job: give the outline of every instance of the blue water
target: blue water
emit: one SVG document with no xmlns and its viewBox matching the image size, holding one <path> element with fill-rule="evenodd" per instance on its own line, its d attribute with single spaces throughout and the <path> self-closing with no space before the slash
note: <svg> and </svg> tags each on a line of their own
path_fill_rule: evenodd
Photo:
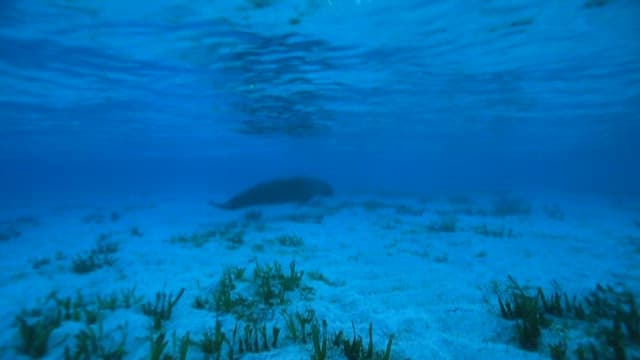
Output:
<svg viewBox="0 0 640 360">
<path fill-rule="evenodd" d="M 414 191 L 447 189 L 524 189 L 636 193 L 640 177 L 637 162 L 640 115 L 640 5 L 634 1 L 511 2 L 331 1 L 264 1 L 135 2 L 4 1 L 0 13 L 0 157 L 3 164 L 2 186 L 15 196 L 82 189 L 90 192 L 106 184 L 124 192 L 147 185 L 150 175 L 160 191 L 189 186 L 220 186 L 238 179 L 261 179 L 285 173 L 318 173 L 347 188 L 401 188 Z"/>
<path fill-rule="evenodd" d="M 158 211 L 123 223 L 121 233 L 140 224 L 158 241 L 209 221 L 207 201 L 220 201 L 257 182 L 294 175 L 314 176 L 331 183 L 339 200 L 394 195 L 416 199 L 515 194 L 533 203 L 540 217 L 557 202 L 567 213 L 567 224 L 532 219 L 519 234 L 517 221 L 496 220 L 497 226 L 515 226 L 518 236 L 579 234 L 580 241 L 605 240 L 638 243 L 640 162 L 640 2 L 634 0 L 505 1 L 341 0 L 196 0 L 190 1 L 0 0 L 0 225 L 15 222 L 28 239 L 56 239 L 55 232 L 92 237 L 105 229 L 78 230 L 63 221 L 86 217 L 91 208 L 123 208 L 131 198 L 158 205 Z M 579 289 L 585 291 L 594 282 L 611 280 L 637 262 L 637 257 L 619 262 L 604 257 L 592 276 L 583 276 L 592 259 L 585 255 L 570 272 Z M 56 218 L 36 232 L 18 220 L 25 214 Z M 61 219 L 47 212 L 71 204 L 88 207 Z M 601 245 L 611 257 L 634 252 L 624 247 Z M 573 255 L 574 247 L 555 249 L 560 263 Z M 616 204 L 615 209 L 583 210 L 584 204 Z M 520 268 L 543 274 L 542 265 L 522 264 Z M 476 229 L 474 208 L 464 229 Z M 435 205 L 422 225 L 438 219 Z M 487 283 L 496 277 L 487 270 L 479 281 Z M 421 358 L 407 347 L 399 349 L 410 358 Z M 638 269 L 626 279 L 637 285 Z M 504 268 L 492 263 L 489 269 L 497 273 Z M 182 211 L 171 203 L 188 204 Z M 600 242 L 587 250 L 599 251 Z M 579 228 L 590 221 L 594 228 Z M 422 253 L 421 248 L 402 253 Z"/>
</svg>

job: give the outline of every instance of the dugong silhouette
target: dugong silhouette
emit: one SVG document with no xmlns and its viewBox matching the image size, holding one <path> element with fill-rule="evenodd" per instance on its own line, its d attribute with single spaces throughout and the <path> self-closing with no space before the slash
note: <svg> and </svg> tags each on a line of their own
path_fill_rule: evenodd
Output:
<svg viewBox="0 0 640 360">
<path fill-rule="evenodd" d="M 306 202 L 315 197 L 326 196 L 330 196 L 334 193 L 331 185 L 319 179 L 308 177 L 293 177 L 289 178 L 280 178 L 265 182 L 259 183 L 237 194 L 225 202 L 221 204 L 211 202 L 211 204 L 220 208 L 228 210 L 234 210 L 252 206 L 291 203 L 296 203 L 301 204 Z"/>
</svg>

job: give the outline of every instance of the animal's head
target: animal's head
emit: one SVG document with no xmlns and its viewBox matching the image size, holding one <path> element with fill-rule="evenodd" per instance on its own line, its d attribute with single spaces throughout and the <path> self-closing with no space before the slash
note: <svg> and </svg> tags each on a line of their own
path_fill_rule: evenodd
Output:
<svg viewBox="0 0 640 360">
<path fill-rule="evenodd" d="M 316 181 L 314 185 L 315 189 L 314 189 L 317 194 L 323 196 L 332 196 L 334 192 L 332 187 L 328 183 L 321 181 Z"/>
</svg>

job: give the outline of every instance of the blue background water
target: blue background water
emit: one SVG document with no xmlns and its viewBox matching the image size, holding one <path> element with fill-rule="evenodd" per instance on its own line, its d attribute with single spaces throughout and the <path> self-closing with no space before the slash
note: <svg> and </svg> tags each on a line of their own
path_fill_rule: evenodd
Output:
<svg viewBox="0 0 640 360">
<path fill-rule="evenodd" d="M 0 9 L 0 181 L 5 204 L 36 203 L 47 197 L 91 196 L 149 192 L 231 191 L 267 177 L 294 174 L 323 176 L 343 191 L 385 190 L 427 192 L 446 190 L 552 191 L 637 193 L 640 176 L 638 164 L 640 125 L 640 2 L 630 0 L 528 1 L 319 1 L 19 1 L 3 0 Z"/>
</svg>

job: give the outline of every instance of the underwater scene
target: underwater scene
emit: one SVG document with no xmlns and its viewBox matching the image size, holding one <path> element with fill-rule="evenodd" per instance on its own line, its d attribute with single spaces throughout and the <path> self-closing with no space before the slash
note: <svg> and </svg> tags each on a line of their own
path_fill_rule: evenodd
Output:
<svg viewBox="0 0 640 360">
<path fill-rule="evenodd" d="M 640 359 L 640 2 L 633 0 L 153 0 L 1 0 L 0 5 L 0 318 L 0 359 L 301 360 Z"/>
</svg>

